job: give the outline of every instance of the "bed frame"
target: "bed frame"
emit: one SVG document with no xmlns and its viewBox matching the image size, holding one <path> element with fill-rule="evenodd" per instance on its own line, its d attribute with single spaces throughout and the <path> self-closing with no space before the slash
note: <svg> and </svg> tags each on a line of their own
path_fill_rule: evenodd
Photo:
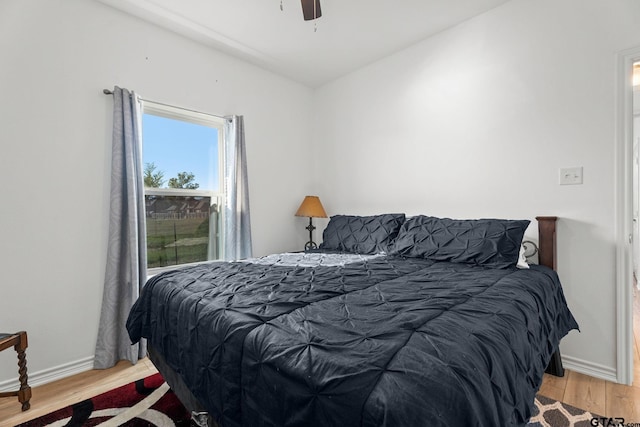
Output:
<svg viewBox="0 0 640 427">
<path fill-rule="evenodd" d="M 539 237 L 538 250 L 539 264 L 546 266 L 556 271 L 557 264 L 556 231 L 557 216 L 539 216 L 535 218 L 538 222 Z M 559 348 L 553 354 L 548 366 L 545 372 L 555 376 L 564 377 L 564 371 Z"/>
<path fill-rule="evenodd" d="M 539 238 L 539 264 L 549 267 L 555 271 L 557 266 L 556 245 L 556 228 L 557 216 L 539 216 L 535 218 L 538 222 Z"/>
<path fill-rule="evenodd" d="M 165 362 L 164 358 L 149 345 L 148 348 L 149 357 L 165 380 L 187 409 L 193 413 L 196 424 L 200 426 L 204 426 L 217 427 L 218 425 L 202 406 L 190 391 L 179 375 Z M 557 216 L 537 216 L 539 234 L 538 247 L 538 254 L 539 264 L 549 267 L 555 271 L 557 266 L 556 245 L 556 228 Z M 565 376 L 559 349 L 557 349 L 553 354 L 550 362 L 545 372 L 558 377 Z"/>
</svg>

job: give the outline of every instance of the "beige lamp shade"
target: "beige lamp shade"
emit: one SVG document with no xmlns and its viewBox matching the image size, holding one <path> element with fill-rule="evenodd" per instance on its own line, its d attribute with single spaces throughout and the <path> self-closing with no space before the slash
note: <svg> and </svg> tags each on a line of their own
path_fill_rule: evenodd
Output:
<svg viewBox="0 0 640 427">
<path fill-rule="evenodd" d="M 315 196 L 306 196 L 294 216 L 323 218 L 327 218 L 327 215 L 320 201 L 319 197 Z"/>
</svg>

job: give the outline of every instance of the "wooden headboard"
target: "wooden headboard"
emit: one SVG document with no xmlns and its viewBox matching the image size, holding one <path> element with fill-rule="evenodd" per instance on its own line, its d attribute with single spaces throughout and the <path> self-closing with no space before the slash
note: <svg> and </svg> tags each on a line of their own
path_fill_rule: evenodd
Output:
<svg viewBox="0 0 640 427">
<path fill-rule="evenodd" d="M 557 262 L 556 245 L 556 226 L 557 216 L 537 216 L 539 236 L 538 250 L 539 264 L 546 266 L 556 271 Z"/>
<path fill-rule="evenodd" d="M 557 264 L 556 235 L 556 223 L 558 218 L 555 216 L 539 216 L 535 218 L 538 222 L 539 240 L 538 254 L 539 260 L 539 264 L 547 266 L 555 271 Z M 551 359 L 545 371 L 547 373 L 560 377 L 564 377 L 564 370 L 560 350 L 556 348 L 556 351 L 552 354 Z"/>
</svg>

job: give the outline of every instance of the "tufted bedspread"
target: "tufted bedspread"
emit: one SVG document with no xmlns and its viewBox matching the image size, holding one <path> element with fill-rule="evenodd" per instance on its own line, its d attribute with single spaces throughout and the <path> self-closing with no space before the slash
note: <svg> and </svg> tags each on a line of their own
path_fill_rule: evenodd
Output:
<svg viewBox="0 0 640 427">
<path fill-rule="evenodd" d="M 189 387 L 192 393 L 222 426 L 326 426 L 525 426 L 544 371 L 561 338 L 578 326 L 568 309 L 556 273 L 545 267 L 495 269 L 421 259 L 386 256 L 358 257 L 340 262 L 329 262 L 318 253 L 243 262 L 201 264 L 151 277 L 130 313 L 127 327 L 133 343 L 145 336 Z"/>
</svg>

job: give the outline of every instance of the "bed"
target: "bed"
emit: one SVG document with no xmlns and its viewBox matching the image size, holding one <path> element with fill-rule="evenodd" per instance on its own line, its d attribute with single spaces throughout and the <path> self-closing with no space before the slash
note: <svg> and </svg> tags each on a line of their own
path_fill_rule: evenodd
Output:
<svg viewBox="0 0 640 427">
<path fill-rule="evenodd" d="M 493 219 L 459 220 L 419 215 L 406 218 L 403 213 L 368 216 L 331 216 L 319 251 L 273 255 L 256 259 L 200 264 L 166 272 L 149 279 L 129 315 L 127 326 L 132 342 L 148 339 L 150 358 L 189 410 L 208 412 L 211 424 L 225 427 L 272 426 L 525 426 L 545 369 L 561 376 L 562 366 L 558 349 L 560 339 L 578 326 L 566 303 L 555 268 L 555 217 L 539 217 L 539 265 L 528 265 L 523 259 L 523 235 L 530 221 Z"/>
</svg>

